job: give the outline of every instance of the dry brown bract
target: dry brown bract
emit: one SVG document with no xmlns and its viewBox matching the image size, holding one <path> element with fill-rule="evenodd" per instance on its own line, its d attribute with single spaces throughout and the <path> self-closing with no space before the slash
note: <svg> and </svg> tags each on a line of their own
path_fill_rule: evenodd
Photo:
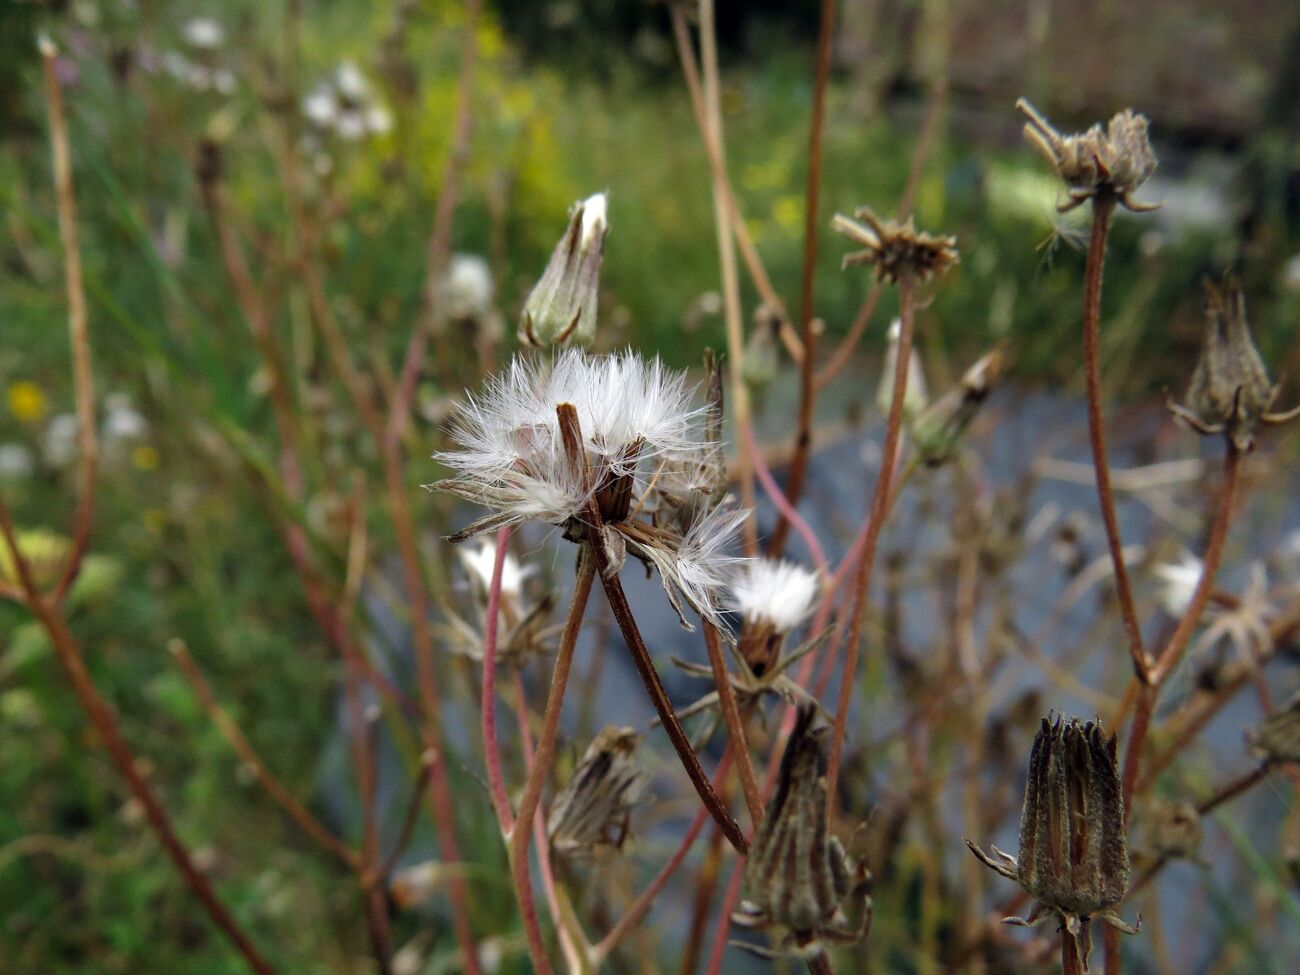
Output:
<svg viewBox="0 0 1300 975">
<path fill-rule="evenodd" d="M 1030 926 L 1055 913 L 1073 936 L 1085 972 L 1090 951 L 1089 922 L 1095 917 L 1126 933 L 1138 933 L 1111 909 L 1125 897 L 1130 874 L 1125 825 L 1124 803 L 1116 761 L 1116 738 L 1105 739 L 1099 723 L 1062 722 L 1059 718 L 1054 722 L 1044 719 L 1032 745 L 1020 830 L 1019 859 L 994 847 L 991 857 L 967 839 L 967 846 L 985 864 L 1003 876 L 1019 883 L 1037 902 L 1028 918 L 1006 917 L 1003 922 Z"/>
<path fill-rule="evenodd" d="M 921 283 L 942 274 L 959 261 L 955 237 L 934 235 L 916 230 L 911 218 L 902 223 L 878 218 L 870 208 L 862 207 L 854 211 L 855 220 L 838 213 L 832 218 L 831 228 L 853 242 L 863 246 L 865 250 L 845 255 L 842 260 L 842 268 L 870 265 L 874 267 L 877 279 L 894 285 L 905 276 Z"/>
<path fill-rule="evenodd" d="M 770 802 L 747 859 L 744 878 L 746 897 L 732 921 L 745 928 L 783 928 L 789 931 L 781 947 L 810 958 L 824 951 L 823 942 L 855 943 L 864 938 L 871 918 L 867 871 L 860 865 L 852 871 L 841 843 L 828 832 L 825 727 L 814 728 L 815 708 L 802 706 L 781 764 L 776 793 Z M 840 905 L 850 896 L 856 903 L 857 923 L 852 924 Z M 750 944 L 737 944 L 747 950 L 770 958 L 771 953 Z"/>
<path fill-rule="evenodd" d="M 1232 277 L 1219 285 L 1206 281 L 1205 314 L 1205 332 L 1202 350 L 1186 393 L 1184 405 L 1169 403 L 1169 408 L 1178 420 L 1203 435 L 1224 434 L 1239 451 L 1249 451 L 1253 446 L 1257 426 L 1282 424 L 1300 415 L 1300 407 L 1281 413 L 1269 412 L 1279 390 L 1270 380 L 1250 333 L 1243 291 Z"/>
<path fill-rule="evenodd" d="M 1062 135 L 1026 99 L 1020 98 L 1015 105 L 1029 119 L 1024 128 L 1025 135 L 1047 158 L 1068 189 L 1069 199 L 1057 207 L 1062 213 L 1071 210 L 1100 193 L 1113 194 L 1121 205 L 1134 212 L 1144 212 L 1159 208 L 1159 204 L 1145 204 L 1134 201 L 1131 196 L 1152 174 L 1158 165 L 1149 140 L 1147 118 L 1126 108 L 1112 118 L 1104 131 L 1099 123 L 1080 134 Z"/>
<path fill-rule="evenodd" d="M 635 759 L 635 752 L 640 739 L 634 729 L 609 726 L 603 729 L 591 743 L 569 782 L 553 803 L 547 823 L 547 833 L 554 849 L 567 854 L 590 855 L 597 846 L 620 848 L 626 836 L 631 808 L 641 793 L 644 780 Z"/>
</svg>

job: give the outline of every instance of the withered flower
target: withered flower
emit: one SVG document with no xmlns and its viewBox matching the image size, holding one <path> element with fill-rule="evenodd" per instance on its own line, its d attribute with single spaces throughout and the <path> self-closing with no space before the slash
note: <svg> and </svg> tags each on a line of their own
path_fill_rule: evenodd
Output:
<svg viewBox="0 0 1300 975">
<path fill-rule="evenodd" d="M 1296 695 L 1286 707 L 1265 717 L 1251 739 L 1253 745 L 1264 753 L 1266 762 L 1300 763 L 1300 695 Z"/>
<path fill-rule="evenodd" d="M 1089 922 L 1097 917 L 1124 933 L 1138 933 L 1111 909 L 1125 897 L 1130 875 L 1123 796 L 1117 766 L 1115 736 L 1105 739 L 1100 723 L 1054 720 L 1044 719 L 1033 743 L 1021 820 L 1018 859 L 994 847 L 990 857 L 967 838 L 966 844 L 983 863 L 1019 885 L 1038 901 L 1027 918 L 1005 917 L 1003 922 L 1030 926 L 1055 913 L 1072 936 L 1085 972 L 1090 952 Z"/>
<path fill-rule="evenodd" d="M 1205 330 L 1202 350 L 1187 391 L 1184 405 L 1169 403 L 1169 408 L 1177 419 L 1203 435 L 1225 434 L 1237 450 L 1244 452 L 1253 448 L 1257 426 L 1282 424 L 1300 415 L 1300 407 L 1283 413 L 1271 413 L 1270 408 L 1279 390 L 1270 380 L 1252 338 L 1247 317 L 1244 294 L 1235 278 L 1228 277 L 1220 285 L 1207 281 L 1205 287 Z"/>
<path fill-rule="evenodd" d="M 1099 123 L 1080 134 L 1062 135 L 1026 99 L 1020 98 L 1015 105 L 1028 119 L 1023 133 L 1046 157 L 1067 187 L 1069 199 L 1057 207 L 1060 212 L 1067 212 L 1099 194 L 1112 194 L 1122 206 L 1134 212 L 1144 212 L 1157 209 L 1160 204 L 1144 204 L 1134 201 L 1131 196 L 1152 174 L 1158 165 L 1150 144 L 1147 117 L 1126 109 L 1113 116 L 1104 131 Z"/>
<path fill-rule="evenodd" d="M 781 946 L 808 957 L 824 952 L 823 942 L 856 943 L 864 937 L 871 917 L 865 866 L 851 868 L 841 843 L 828 831 L 825 727 L 813 728 L 816 712 L 810 705 L 799 709 L 796 725 L 782 759 L 775 793 L 769 804 L 746 861 L 744 880 L 746 897 L 732 921 L 748 928 L 780 927 L 789 931 Z M 851 895 L 856 903 L 857 923 L 851 923 L 841 904 Z M 750 945 L 742 946 L 764 956 L 770 953 Z"/>
<path fill-rule="evenodd" d="M 941 275 L 959 261 L 955 237 L 918 232 L 911 218 L 902 223 L 892 220 L 881 220 L 870 208 L 862 207 L 854 211 L 855 220 L 838 213 L 832 218 L 831 228 L 865 249 L 845 255 L 842 260 L 842 268 L 872 265 L 879 281 L 895 284 L 903 277 L 910 277 L 919 282 Z"/>
<path fill-rule="evenodd" d="M 918 455 L 927 466 L 938 467 L 951 460 L 967 427 L 974 418 L 1000 376 L 1003 364 L 1003 354 L 995 349 L 982 357 L 965 372 L 959 383 L 917 416 L 912 423 L 911 428 Z"/>
<path fill-rule="evenodd" d="M 1195 805 L 1189 802 L 1169 802 L 1156 800 L 1150 803 L 1147 812 L 1145 832 L 1152 853 L 1158 857 L 1168 859 L 1196 859 L 1203 833 L 1200 815 Z"/>
<path fill-rule="evenodd" d="M 621 847 L 626 837 L 630 812 L 643 788 L 644 779 L 635 759 L 639 736 L 632 728 L 607 726 L 592 741 L 568 783 L 553 802 L 547 821 L 547 834 L 555 851 L 570 854 L 590 854 L 596 846 Z"/>
<path fill-rule="evenodd" d="M 588 345 L 595 335 L 600 271 L 603 258 L 603 242 L 608 229 L 606 218 L 606 194 L 598 193 L 575 204 L 571 210 L 568 228 L 556 246 L 543 273 L 527 299 L 521 317 L 518 335 L 521 343 L 541 347 L 573 344 Z"/>
</svg>

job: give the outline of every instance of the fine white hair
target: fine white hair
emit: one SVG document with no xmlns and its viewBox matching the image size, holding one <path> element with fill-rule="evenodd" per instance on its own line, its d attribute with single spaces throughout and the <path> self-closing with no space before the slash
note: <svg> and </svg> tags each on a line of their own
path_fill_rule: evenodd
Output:
<svg viewBox="0 0 1300 975">
<path fill-rule="evenodd" d="M 819 581 L 817 574 L 789 561 L 772 559 L 758 559 L 746 562 L 731 583 L 731 604 L 749 623 L 769 623 L 779 634 L 787 634 L 805 620 L 813 610 L 818 593 Z"/>
</svg>

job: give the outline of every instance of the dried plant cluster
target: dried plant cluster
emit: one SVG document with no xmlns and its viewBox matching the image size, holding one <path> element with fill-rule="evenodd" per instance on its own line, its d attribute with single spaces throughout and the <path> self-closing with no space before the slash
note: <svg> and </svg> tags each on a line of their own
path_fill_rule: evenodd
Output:
<svg viewBox="0 0 1300 975">
<path fill-rule="evenodd" d="M 1274 590 L 1257 580 L 1239 594 L 1215 588 L 1231 521 L 1244 499 L 1242 468 L 1263 431 L 1297 415 L 1272 412 L 1278 393 L 1251 338 L 1241 287 L 1231 278 L 1207 286 L 1204 346 L 1175 417 L 1198 432 L 1223 437 L 1223 464 L 1203 468 L 1216 497 L 1200 556 L 1162 567 L 1134 560 L 1119 531 L 1097 356 L 1102 272 L 1113 209 L 1152 210 L 1133 198 L 1157 168 L 1145 117 L 1126 110 L 1078 135 L 1063 135 L 1022 99 L 1026 136 L 1062 180 L 1063 209 L 1092 206 L 1081 329 L 1096 505 L 1058 521 L 1053 546 L 1069 581 L 1044 631 L 1025 634 L 1012 576 L 1048 538 L 1053 515 L 1029 510 L 1029 475 L 1017 489 L 990 489 L 970 434 L 1015 350 L 994 346 L 931 403 L 915 341 L 960 268 L 957 239 L 861 208 L 829 223 L 856 248 L 841 263 L 898 298 L 881 381 L 879 462 L 862 487 L 861 508 L 830 513 L 853 531 L 838 560 L 806 517 L 820 497 L 803 490 L 817 394 L 851 358 L 855 332 L 818 376 L 812 306 L 824 69 L 816 92 L 804 314 L 794 322 L 762 267 L 725 167 L 710 5 L 702 4 L 703 77 L 681 5 L 669 7 L 713 175 L 728 338 L 726 369 L 710 353 L 700 383 L 640 349 L 611 349 L 601 327 L 604 248 L 619 246 L 603 192 L 580 201 L 518 315 L 519 350 L 507 356 L 487 265 L 451 255 L 451 226 L 470 118 L 477 4 L 470 3 L 455 132 L 431 236 L 428 284 L 403 362 L 370 373 L 336 317 L 317 233 L 295 183 L 285 185 L 298 236 L 293 263 L 337 388 L 382 471 L 339 495 L 339 532 L 306 530 L 314 479 L 275 315 L 228 200 L 218 146 L 204 148 L 199 179 L 215 245 L 267 382 L 275 433 L 247 453 L 315 627 L 338 658 L 361 819 L 358 837 L 339 836 L 274 776 L 180 644 L 172 650 L 208 714 L 274 803 L 352 879 L 375 972 L 429 969 L 432 943 L 455 945 L 460 971 L 488 973 L 512 947 L 532 972 L 653 969 L 650 926 L 690 913 L 668 961 L 728 971 L 729 943 L 764 957 L 791 956 L 814 972 L 888 970 L 903 955 L 917 971 L 1087 970 L 1093 920 L 1104 921 L 1104 970 L 1123 969 L 1116 931 L 1136 934 L 1137 897 L 1171 860 L 1197 859 L 1213 811 L 1263 781 L 1293 783 L 1300 763 L 1300 701 L 1275 707 L 1265 664 L 1300 628 L 1295 581 Z M 253 971 L 292 970 L 226 907 L 215 878 L 197 865 L 86 667 L 87 648 L 67 621 L 66 598 L 92 544 L 97 455 L 92 362 L 56 51 L 44 49 L 69 300 L 83 490 L 66 544 L 22 531 L 0 503 L 0 595 L 28 608 L 45 632 L 101 742 L 203 911 Z M 784 487 L 756 436 L 735 245 L 760 293 L 771 366 L 799 373 L 800 405 Z M 1206 725 L 1244 686 L 1255 685 L 1264 715 L 1249 739 L 1258 756 L 1237 778 L 1193 789 L 1178 771 Z M 353 69 L 308 95 L 308 118 L 359 139 L 394 122 Z M 373 650 L 380 641 L 357 604 L 364 590 L 401 605 L 414 653 L 411 687 Z M 375 757 L 380 721 L 413 758 L 398 836 L 384 830 Z M 604 699 L 596 673 L 626 653 L 655 721 L 630 728 L 631 701 Z M 1094 615 L 1067 660 L 1044 651 L 1076 603 Z M 465 878 L 508 873 L 514 904 L 504 917 Z M 1017 856 L 974 845 L 1005 825 L 1023 785 Z M 669 663 L 708 687 L 690 703 L 672 701 L 660 675 Z M 663 587 L 635 611 L 623 588 L 630 559 Z M 437 846 L 434 858 L 412 864 L 407 845 L 428 808 Z M 898 526 L 908 505 L 944 536 L 928 549 Z M 695 634 L 679 658 L 654 643 L 664 617 Z M 466 822 L 491 815 L 498 829 L 488 850 L 467 849 Z M 933 654 L 908 643 L 918 606 L 928 599 Z M 1094 561 L 1083 550 L 1089 520 L 1100 510 L 1107 552 Z M 391 580 L 370 531 L 395 545 L 402 580 Z M 574 718 L 573 697 L 611 723 L 598 733 Z M 464 753 L 447 726 L 469 713 L 477 725 Z M 766 536 L 753 513 L 761 492 L 780 520 Z M 961 848 L 962 835 L 977 859 L 1023 891 L 1000 890 Z M 416 409 L 421 373 L 439 389 L 436 409 Z M 1055 924 L 1009 940 L 991 915 L 1017 925 Z M 1195 690 L 1179 701 L 1173 688 L 1196 669 Z M 592 626 L 598 587 L 610 626 Z M 1138 616 L 1158 601 L 1168 626 Z"/>
</svg>

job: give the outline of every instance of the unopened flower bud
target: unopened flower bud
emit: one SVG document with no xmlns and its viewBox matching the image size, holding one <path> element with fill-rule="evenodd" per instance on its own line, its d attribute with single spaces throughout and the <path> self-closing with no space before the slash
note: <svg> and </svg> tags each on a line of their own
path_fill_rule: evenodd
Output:
<svg viewBox="0 0 1300 975">
<path fill-rule="evenodd" d="M 1281 414 L 1270 413 L 1270 408 L 1279 388 L 1271 383 L 1251 336 L 1246 311 L 1244 295 L 1235 279 L 1229 278 L 1220 285 L 1206 282 L 1204 342 L 1182 406 L 1169 404 L 1177 419 L 1203 435 L 1224 433 L 1236 449 L 1245 452 L 1253 447 L 1257 428 L 1262 424 L 1275 425 L 1293 418 L 1297 411 Z"/>
<path fill-rule="evenodd" d="M 965 431 L 998 380 L 1003 366 L 1003 354 L 995 349 L 981 358 L 966 371 L 959 383 L 917 416 L 913 422 L 911 429 L 918 455 L 927 466 L 936 467 L 946 463 L 953 457 Z"/>
<path fill-rule="evenodd" d="M 1130 874 L 1123 795 L 1117 765 L 1115 737 L 1105 738 L 1099 723 L 1073 720 L 1067 724 L 1059 720 L 1044 719 L 1033 743 L 1021 820 L 1018 859 L 993 847 L 993 858 L 967 840 L 968 847 L 989 867 L 1017 883 L 1039 902 L 1027 919 L 1007 918 L 1010 923 L 1033 924 L 1046 910 L 1060 915 L 1075 940 L 1085 971 L 1090 948 L 1088 923 L 1097 916 L 1123 932 L 1137 933 L 1110 910 L 1126 895 Z"/>
<path fill-rule="evenodd" d="M 1253 745 L 1263 752 L 1266 760 L 1272 762 L 1300 763 L 1300 695 L 1297 695 L 1286 707 L 1265 717 L 1252 738 Z"/>
<path fill-rule="evenodd" d="M 599 193 L 575 204 L 571 211 L 568 229 L 556 246 L 544 272 L 527 299 L 520 321 L 519 336 L 521 342 L 538 347 L 573 344 L 586 345 L 595 337 L 600 271 L 603 255 L 603 241 L 608 229 L 606 218 L 606 194 Z"/>
<path fill-rule="evenodd" d="M 917 350 L 913 345 L 908 364 L 906 386 L 903 403 L 903 417 L 909 420 L 925 409 L 928 403 L 928 394 Z M 894 376 L 897 367 L 898 349 L 901 332 L 901 321 L 896 319 L 891 323 L 887 336 L 888 344 L 884 362 L 882 378 L 875 402 L 882 413 L 888 413 L 893 397 Z"/>
<path fill-rule="evenodd" d="M 629 814 L 643 787 L 643 778 L 634 757 L 640 736 L 632 729 L 607 726 L 593 740 L 566 786 L 553 802 L 547 822 L 547 833 L 555 850 L 567 853 L 589 852 L 597 845 L 620 847 L 626 835 Z"/>
</svg>

